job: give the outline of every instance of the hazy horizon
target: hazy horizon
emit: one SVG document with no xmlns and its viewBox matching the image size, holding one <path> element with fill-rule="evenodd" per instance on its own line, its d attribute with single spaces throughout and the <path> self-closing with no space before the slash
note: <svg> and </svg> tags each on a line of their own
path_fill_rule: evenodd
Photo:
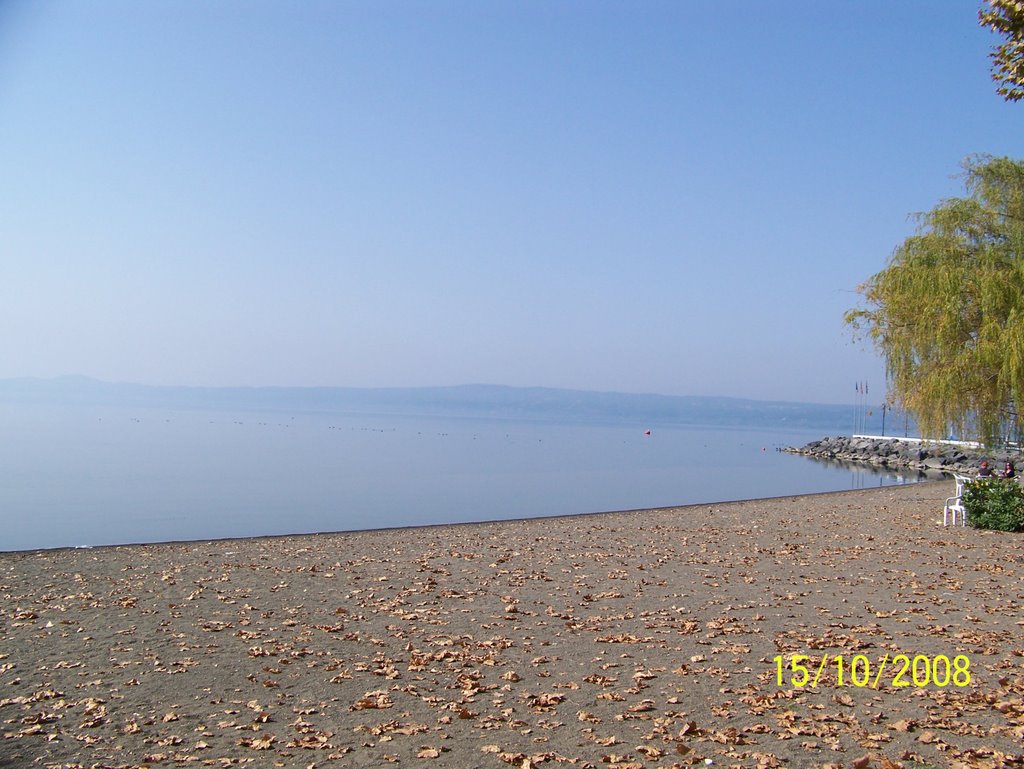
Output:
<svg viewBox="0 0 1024 769">
<path fill-rule="evenodd" d="M 109 380 L 80 373 L 67 373 L 44 377 L 29 375 L 0 377 L 0 383 L 23 381 L 52 382 L 86 382 L 104 385 L 139 387 L 158 389 L 227 390 L 295 390 L 405 391 L 478 389 L 487 389 L 519 391 L 544 391 L 598 395 L 660 398 L 686 400 L 725 400 L 817 406 L 853 407 L 865 402 L 863 395 L 858 400 L 825 402 L 736 396 L 711 393 L 698 393 L 683 395 L 653 392 L 593 389 L 570 387 L 551 387 L 543 385 L 513 385 L 496 382 L 464 382 L 447 385 L 358 386 L 343 384 L 315 384 L 309 385 L 263 384 L 259 385 L 240 383 L 194 385 L 175 383 L 152 383 L 123 380 Z"/>
</svg>

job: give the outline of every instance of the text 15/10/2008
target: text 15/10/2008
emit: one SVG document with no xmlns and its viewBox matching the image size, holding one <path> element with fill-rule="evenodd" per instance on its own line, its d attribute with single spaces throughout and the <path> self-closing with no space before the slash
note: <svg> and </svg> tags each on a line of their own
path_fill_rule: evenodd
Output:
<svg viewBox="0 0 1024 769">
<path fill-rule="evenodd" d="M 936 656 L 896 654 L 891 660 L 887 652 L 875 665 L 866 655 L 854 655 L 851 659 L 840 655 L 825 654 L 819 662 L 807 664 L 811 659 L 810 655 L 794 654 L 788 660 L 782 655 L 775 655 L 777 686 L 786 686 L 784 671 L 789 668 L 788 684 L 794 687 L 801 688 L 805 687 L 816 688 L 827 670 L 830 678 L 834 667 L 835 673 L 835 685 L 841 687 L 849 685 L 860 688 L 868 687 L 878 689 L 886 669 L 890 671 L 891 678 L 890 685 L 897 688 L 913 686 L 920 688 L 931 685 L 942 688 L 948 686 L 965 687 L 971 683 L 970 660 L 966 655 L 956 655 L 951 659 L 945 655 Z"/>
</svg>

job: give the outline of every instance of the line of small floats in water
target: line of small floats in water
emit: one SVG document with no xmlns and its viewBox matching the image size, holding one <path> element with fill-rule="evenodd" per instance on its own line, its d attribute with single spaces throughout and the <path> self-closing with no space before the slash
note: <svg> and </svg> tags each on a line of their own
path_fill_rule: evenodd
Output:
<svg viewBox="0 0 1024 769">
<path fill-rule="evenodd" d="M 390 432 L 396 432 L 398 428 L 349 427 L 349 431 L 375 432 L 381 433 Z M 208 424 L 225 424 L 244 425 L 248 423 L 238 420 L 220 423 L 214 420 L 210 420 Z M 653 433 L 651 429 L 644 429 L 643 436 L 647 438 L 653 437 Z M 143 423 L 142 419 L 130 416 L 129 421 L 136 423 Z M 252 424 L 259 426 L 272 426 L 271 423 L 261 422 L 256 422 Z M 334 425 L 328 425 L 328 429 L 339 430 L 344 429 Z M 279 423 L 275 426 L 282 427 L 290 427 L 290 423 Z M 445 432 L 436 433 L 437 436 L 446 437 L 451 434 Z M 171 423 L 172 419 L 165 419 L 164 423 Z M 762 447 L 761 452 L 767 452 L 767 447 Z M 423 435 L 422 431 L 417 431 L 417 435 Z M 505 438 L 511 438 L 510 434 L 506 434 Z M 103 418 L 99 416 L 98 421 L 103 421 Z M 478 435 L 474 434 L 473 438 L 476 439 Z M 777 446 L 776 451 L 782 451 Z M 292 421 L 296 417 L 290 417 Z M 544 439 L 538 439 L 539 443 Z"/>
</svg>

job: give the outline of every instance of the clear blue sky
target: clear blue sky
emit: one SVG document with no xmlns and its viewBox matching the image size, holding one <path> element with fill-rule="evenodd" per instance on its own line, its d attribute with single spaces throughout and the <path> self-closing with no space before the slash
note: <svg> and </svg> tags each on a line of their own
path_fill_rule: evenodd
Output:
<svg viewBox="0 0 1024 769">
<path fill-rule="evenodd" d="M 882 398 L 885 364 L 873 351 L 853 342 L 841 323 L 858 283 L 883 267 L 895 246 L 914 229 L 907 215 L 961 192 L 958 163 L 971 152 L 1024 157 L 1024 104 L 1005 104 L 990 79 L 988 53 L 996 38 L 976 24 L 977 4 L 968 0 L 713 2 L 390 1 L 342 2 L 13 2 L 0 7 L 0 377 L 77 374 L 153 384 L 414 386 L 483 383 L 852 403 L 860 379 Z"/>
</svg>

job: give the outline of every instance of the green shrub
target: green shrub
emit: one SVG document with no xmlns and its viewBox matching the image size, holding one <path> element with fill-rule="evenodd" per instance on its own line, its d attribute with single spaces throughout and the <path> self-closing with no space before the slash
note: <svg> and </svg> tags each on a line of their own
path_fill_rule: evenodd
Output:
<svg viewBox="0 0 1024 769">
<path fill-rule="evenodd" d="M 1024 488 L 1015 481 L 995 478 L 973 481 L 965 485 L 963 496 L 963 503 L 967 513 L 967 522 L 971 527 L 1014 532 L 1024 531 Z"/>
</svg>

